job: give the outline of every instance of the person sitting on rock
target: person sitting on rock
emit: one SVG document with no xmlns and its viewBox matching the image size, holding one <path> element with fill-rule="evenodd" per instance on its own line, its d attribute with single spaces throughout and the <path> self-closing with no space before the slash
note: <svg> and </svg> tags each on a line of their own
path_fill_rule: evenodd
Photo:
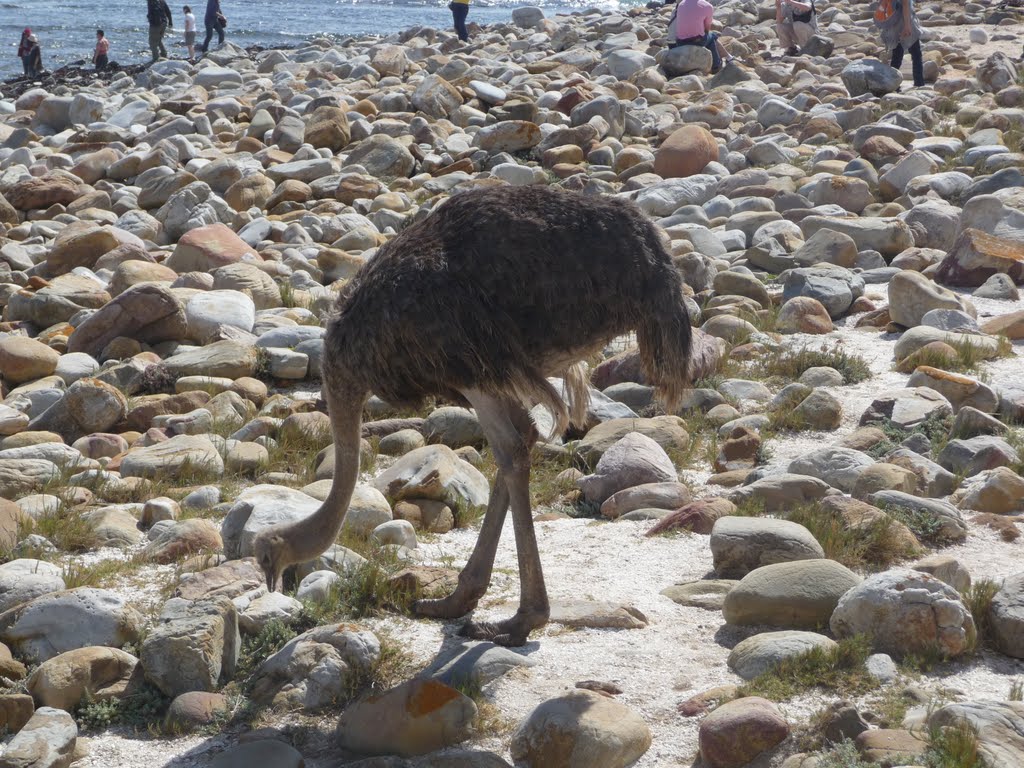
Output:
<svg viewBox="0 0 1024 768">
<path fill-rule="evenodd" d="M 780 43 L 787 55 L 794 56 L 798 55 L 801 48 L 807 44 L 811 37 L 817 33 L 817 15 L 813 0 L 806 2 L 799 0 L 775 0 L 776 14 L 776 28 Z"/>
<path fill-rule="evenodd" d="M 901 67 L 905 51 L 909 51 L 912 61 L 913 80 L 915 87 L 921 87 L 925 84 L 923 70 L 923 56 L 920 44 L 921 28 L 913 4 L 913 0 L 877 0 L 874 16 L 874 22 L 879 31 L 881 41 L 887 51 L 891 51 L 890 66 L 896 69 Z"/>
<path fill-rule="evenodd" d="M 669 47 L 696 46 L 707 48 L 712 54 L 712 73 L 718 72 L 724 64 L 732 63 L 733 59 L 719 41 L 717 33 L 711 31 L 714 8 L 708 0 L 680 0 L 669 21 Z"/>
</svg>

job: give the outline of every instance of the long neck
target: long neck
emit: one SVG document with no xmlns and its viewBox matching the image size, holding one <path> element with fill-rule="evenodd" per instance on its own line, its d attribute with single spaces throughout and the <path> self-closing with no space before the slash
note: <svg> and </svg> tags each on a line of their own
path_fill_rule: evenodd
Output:
<svg viewBox="0 0 1024 768">
<path fill-rule="evenodd" d="M 349 398 L 326 392 L 326 385 L 325 391 L 331 422 L 334 441 L 335 467 L 331 489 L 325 501 L 315 513 L 285 528 L 282 532 L 289 544 L 294 563 L 307 562 L 317 557 L 334 544 L 341 529 L 359 474 L 361 431 L 361 413 L 365 395 Z"/>
</svg>

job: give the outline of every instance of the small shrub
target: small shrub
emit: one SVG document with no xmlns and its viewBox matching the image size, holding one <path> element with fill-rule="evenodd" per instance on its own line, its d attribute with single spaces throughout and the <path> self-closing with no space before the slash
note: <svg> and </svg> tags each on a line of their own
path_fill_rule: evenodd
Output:
<svg viewBox="0 0 1024 768">
<path fill-rule="evenodd" d="M 910 509 L 887 505 L 881 506 L 890 518 L 905 525 L 922 543 L 933 545 L 942 543 L 941 531 L 942 527 L 942 521 L 935 513 L 924 509 Z"/>
<path fill-rule="evenodd" d="M 1002 585 L 990 579 L 982 579 L 973 583 L 965 595 L 965 602 L 971 613 L 976 629 L 975 648 L 987 648 L 993 646 L 992 627 L 990 612 L 992 602 Z"/>
<path fill-rule="evenodd" d="M 264 661 L 282 648 L 298 634 L 292 627 L 279 620 L 271 620 L 256 636 L 246 636 L 242 645 L 237 666 L 236 678 L 242 679 L 254 673 Z"/>
<path fill-rule="evenodd" d="M 404 565 L 388 552 L 371 552 L 366 562 L 339 574 L 340 580 L 331 587 L 326 598 L 322 601 L 305 603 L 296 625 L 299 631 L 338 621 L 379 615 L 385 611 L 408 612 L 413 596 L 393 582 L 392 578 Z"/>
<path fill-rule="evenodd" d="M 846 739 L 832 747 L 818 756 L 817 768 L 875 768 L 876 764 L 863 761 L 860 756 L 855 744 L 852 740 Z"/>
<path fill-rule="evenodd" d="M 828 649 L 814 648 L 804 653 L 783 660 L 773 668 L 763 673 L 740 688 L 739 696 L 761 696 L 772 700 L 781 701 L 820 686 L 832 692 L 839 692 L 843 695 L 862 693 L 877 688 L 879 683 L 867 673 L 864 663 L 872 651 L 870 640 L 865 636 L 859 635 L 841 640 L 836 647 Z"/>
<path fill-rule="evenodd" d="M 796 350 L 780 348 L 754 362 L 752 366 L 752 372 L 762 378 L 779 378 L 787 383 L 798 380 L 801 375 L 810 368 L 819 367 L 831 367 L 842 373 L 845 384 L 855 384 L 863 382 L 872 376 L 868 362 L 864 358 L 848 353 L 837 344 L 823 349 L 804 347 Z"/>
<path fill-rule="evenodd" d="M 134 729 L 157 730 L 170 704 L 170 699 L 154 686 L 144 682 L 137 692 L 118 698 L 114 698 L 97 701 L 87 696 L 75 713 L 76 721 L 82 730 L 103 730 L 115 725 L 126 726 Z"/>
</svg>

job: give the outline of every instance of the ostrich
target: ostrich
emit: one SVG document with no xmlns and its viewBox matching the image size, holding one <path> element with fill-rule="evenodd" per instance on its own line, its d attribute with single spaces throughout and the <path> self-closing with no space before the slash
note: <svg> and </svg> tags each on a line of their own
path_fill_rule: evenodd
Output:
<svg viewBox="0 0 1024 768">
<path fill-rule="evenodd" d="M 497 546 L 507 511 L 511 507 L 521 586 L 520 606 L 512 618 L 494 623 L 468 621 L 461 633 L 505 645 L 523 645 L 531 631 L 547 623 L 549 607 L 532 517 L 529 493 L 530 453 L 539 436 L 527 408 L 542 403 L 555 416 L 555 435 L 584 420 L 588 395 L 581 362 L 617 336 L 635 329 L 643 365 L 660 398 L 673 409 L 686 385 L 691 335 L 680 279 L 654 225 L 629 202 L 538 187 L 500 188 L 461 192 L 387 243 L 344 289 L 326 331 L 322 369 L 323 393 L 330 414 L 335 450 L 335 472 L 330 493 L 318 511 L 301 520 L 264 529 L 254 540 L 255 555 L 272 591 L 278 588 L 284 568 L 314 559 L 336 542 L 358 476 L 362 407 L 372 392 L 395 406 L 415 406 L 431 395 L 474 407 L 498 468 L 476 546 L 452 593 L 441 599 L 417 601 L 413 609 L 421 616 L 455 619 L 472 611 L 488 587 Z M 569 408 L 545 377 L 565 376 Z"/>
</svg>

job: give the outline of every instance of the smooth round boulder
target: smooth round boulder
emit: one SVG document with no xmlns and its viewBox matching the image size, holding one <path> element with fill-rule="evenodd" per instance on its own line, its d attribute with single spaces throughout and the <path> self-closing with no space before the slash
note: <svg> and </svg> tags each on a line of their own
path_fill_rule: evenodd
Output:
<svg viewBox="0 0 1024 768">
<path fill-rule="evenodd" d="M 563 696 L 543 702 L 529 715 L 512 736 L 510 750 L 514 763 L 525 768 L 624 768 L 639 759 L 651 745 L 651 732 L 640 716 L 619 702 L 589 690 L 576 690 Z"/>
<path fill-rule="evenodd" d="M 767 565 L 750 572 L 726 595 L 722 613 L 727 623 L 738 625 L 765 625 L 783 628 L 815 630 L 828 622 L 841 597 L 849 590 L 861 582 L 861 578 L 841 564 L 831 560 L 819 559 Z"/>
<path fill-rule="evenodd" d="M 728 667 L 745 680 L 751 680 L 772 669 L 785 659 L 805 654 L 815 648 L 820 648 L 827 651 L 838 646 L 835 641 L 823 635 L 814 632 L 800 631 L 780 631 L 762 633 L 745 639 L 735 646 L 729 655 Z"/>
<path fill-rule="evenodd" d="M 764 752 L 773 748 L 788 737 L 790 729 L 784 716 L 772 702 L 759 697 L 746 697 L 725 703 L 710 713 L 701 723 L 698 734 L 700 756 L 708 768 L 742 768 Z"/>
<path fill-rule="evenodd" d="M 0 375 L 7 384 L 16 385 L 35 380 L 53 374 L 60 357 L 59 353 L 40 341 L 23 336 L 8 335 L 0 339 Z"/>
<path fill-rule="evenodd" d="M 727 516 L 719 519 L 712 530 L 710 542 L 715 571 L 721 578 L 740 578 L 759 567 L 776 563 L 823 558 L 825 554 L 821 546 L 810 532 L 803 526 L 790 521 L 770 518 Z"/>
<path fill-rule="evenodd" d="M 718 146 L 714 136 L 706 129 L 697 125 L 686 125 L 674 131 L 655 153 L 654 172 L 664 178 L 682 178 L 700 174 L 709 163 L 718 161 L 719 157 Z"/>
</svg>

